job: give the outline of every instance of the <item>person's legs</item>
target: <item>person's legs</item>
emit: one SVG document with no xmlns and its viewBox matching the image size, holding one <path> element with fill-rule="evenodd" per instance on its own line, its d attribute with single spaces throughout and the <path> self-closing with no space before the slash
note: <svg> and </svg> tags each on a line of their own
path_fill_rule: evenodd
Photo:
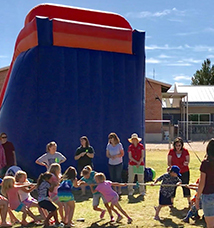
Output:
<svg viewBox="0 0 214 228">
<path fill-rule="evenodd" d="M 129 165 L 128 168 L 128 183 L 133 183 L 134 181 L 134 180 L 135 175 L 133 171 L 133 166 Z M 128 195 L 133 195 L 134 192 L 133 187 L 132 185 L 128 185 Z"/>
<path fill-rule="evenodd" d="M 138 183 L 144 183 L 144 172 L 143 174 L 139 174 L 137 175 L 138 177 Z M 143 185 L 139 185 L 139 192 L 141 195 L 145 195 L 145 186 Z"/>
<path fill-rule="evenodd" d="M 183 186 L 182 187 L 183 191 L 183 195 L 186 199 L 187 198 L 189 206 L 190 206 L 190 201 L 191 203 L 190 196 L 191 196 L 190 189 Z M 188 172 L 182 173 L 182 175 L 180 179 L 182 180 L 182 184 L 189 184 L 189 180 L 190 176 L 189 170 Z"/>
<path fill-rule="evenodd" d="M 3 196 L 1 200 L 0 198 L 0 203 L 1 211 L 0 209 L 1 219 L 1 226 L 9 226 L 11 225 L 7 224 L 6 220 L 8 208 L 8 202 L 6 198 L 4 200 Z"/>
<path fill-rule="evenodd" d="M 210 217 L 205 216 L 205 220 L 206 222 L 207 228 L 214 228 L 214 216 L 208 216 Z"/>
<path fill-rule="evenodd" d="M 68 221 L 68 225 L 70 225 L 74 223 L 73 221 L 72 221 L 75 208 L 75 202 L 73 199 L 72 201 L 68 201 L 67 204 L 69 208 Z"/>
<path fill-rule="evenodd" d="M 115 176 L 114 180 L 115 178 L 115 182 L 121 183 L 122 173 L 123 167 L 123 163 L 119 163 L 121 164 L 115 165 L 114 170 Z M 123 192 L 121 192 L 121 186 L 120 188 L 119 186 L 117 191 L 119 195 Z"/>
<path fill-rule="evenodd" d="M 160 220 L 159 214 L 161 209 L 161 208 L 164 206 L 159 204 L 158 207 L 154 207 L 155 209 L 155 215 L 154 219 L 156 220 Z"/>
</svg>

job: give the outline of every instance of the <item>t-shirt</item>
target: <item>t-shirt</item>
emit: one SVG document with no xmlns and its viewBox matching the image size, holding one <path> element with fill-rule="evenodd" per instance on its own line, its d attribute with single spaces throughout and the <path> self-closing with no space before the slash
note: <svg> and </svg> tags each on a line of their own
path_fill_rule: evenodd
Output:
<svg viewBox="0 0 214 228">
<path fill-rule="evenodd" d="M 63 180 L 60 184 L 59 188 L 58 189 L 58 196 L 60 200 L 60 201 L 65 202 L 69 201 L 74 199 L 74 197 L 71 190 L 72 190 L 73 186 L 73 184 L 71 180 Z"/>
<path fill-rule="evenodd" d="M 186 156 L 190 155 L 189 154 L 188 150 L 184 148 L 183 149 L 180 157 L 177 156 L 175 151 L 174 149 L 170 149 L 170 150 L 168 154 L 168 155 L 172 156 L 171 161 L 171 165 L 176 165 L 180 168 L 180 172 L 181 174 L 186 172 L 189 171 L 189 167 L 184 165 L 184 163 L 186 160 Z"/>
<path fill-rule="evenodd" d="M 92 158 L 89 158 L 86 153 L 85 155 L 81 157 L 77 160 L 78 166 L 78 171 L 80 171 L 87 165 L 91 165 L 89 166 L 93 167 Z M 92 146 L 87 147 L 83 147 L 81 146 L 77 148 L 75 155 L 76 156 L 82 153 L 83 152 L 89 153 L 91 154 L 95 154 L 94 150 Z"/>
<path fill-rule="evenodd" d="M 116 196 L 117 196 L 117 193 L 113 190 L 111 186 L 112 182 L 110 181 L 104 181 L 103 183 L 99 183 L 97 187 L 94 189 L 99 192 L 103 195 L 107 202 L 111 202 L 112 199 Z"/>
<path fill-rule="evenodd" d="M 132 157 L 133 158 L 137 161 L 139 161 L 141 159 L 142 155 L 142 150 L 144 150 L 144 148 L 143 144 L 139 143 L 138 143 L 136 148 L 134 145 L 135 144 L 131 144 L 128 148 L 128 153 L 131 153 Z M 137 165 L 137 163 L 133 161 L 130 160 L 129 163 L 129 165 Z M 144 164 L 143 160 L 140 165 L 144 165 Z"/>
<path fill-rule="evenodd" d="M 47 165 L 49 168 L 51 164 L 54 163 L 61 163 L 61 162 L 66 160 L 66 157 L 64 156 L 59 152 L 55 152 L 54 154 L 46 153 L 37 159 L 37 161 L 43 163 L 47 164 Z"/>
<path fill-rule="evenodd" d="M 213 161 L 206 160 L 202 161 L 200 168 L 200 171 L 206 174 L 205 183 L 205 185 L 202 193 L 205 194 L 213 194 L 214 192 L 214 161 Z"/>
<path fill-rule="evenodd" d="M 177 184 L 178 182 L 182 182 L 180 178 L 178 177 L 172 177 L 169 173 L 165 173 L 167 174 L 164 174 L 158 178 L 157 177 L 157 181 L 162 181 L 161 185 L 162 184 Z M 165 195 L 164 196 L 169 198 L 170 197 L 173 195 L 175 187 L 173 186 L 161 186 L 160 190 L 161 194 Z"/>
<path fill-rule="evenodd" d="M 123 147 L 121 143 L 118 144 L 114 146 L 112 144 L 108 143 L 106 149 L 107 150 L 108 150 L 110 155 L 112 156 L 120 154 L 120 151 L 123 150 Z M 112 165 L 117 165 L 123 162 L 123 161 L 122 157 L 118 157 L 114 159 L 110 158 L 109 159 L 109 164 Z"/>
<path fill-rule="evenodd" d="M 2 144 L 3 147 L 5 152 L 7 167 L 14 166 L 15 164 L 15 149 L 13 144 L 12 143 L 12 142 L 7 141 L 6 143 Z"/>
<path fill-rule="evenodd" d="M 51 187 L 50 183 L 46 182 L 48 181 L 44 181 L 39 185 L 38 190 L 38 202 L 45 200 L 49 200 L 49 196 L 48 191 L 49 193 L 49 188 Z"/>
<path fill-rule="evenodd" d="M 11 209 L 14 210 L 19 206 L 21 202 L 19 198 L 18 192 L 21 187 L 13 187 L 9 189 L 8 188 L 7 195 L 7 196 L 10 206 Z"/>
<path fill-rule="evenodd" d="M 89 185 L 92 184 L 96 184 L 95 178 L 94 177 L 96 172 L 92 170 L 90 173 L 90 175 L 88 179 L 83 177 L 79 180 L 83 181 Z M 95 187 L 97 186 L 93 186 L 93 189 L 97 188 Z M 98 194 L 96 193 L 98 192 L 94 193 L 94 194 Z"/>
</svg>

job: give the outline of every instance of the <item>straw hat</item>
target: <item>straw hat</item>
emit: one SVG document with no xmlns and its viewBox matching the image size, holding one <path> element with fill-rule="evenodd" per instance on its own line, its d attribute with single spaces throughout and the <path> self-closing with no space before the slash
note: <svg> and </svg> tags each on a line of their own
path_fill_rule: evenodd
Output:
<svg viewBox="0 0 214 228">
<path fill-rule="evenodd" d="M 139 134 L 134 133 L 130 136 L 132 137 L 127 140 L 131 143 L 132 143 L 132 139 L 137 139 L 139 143 L 142 139 L 143 138 L 139 138 L 138 135 Z"/>
</svg>

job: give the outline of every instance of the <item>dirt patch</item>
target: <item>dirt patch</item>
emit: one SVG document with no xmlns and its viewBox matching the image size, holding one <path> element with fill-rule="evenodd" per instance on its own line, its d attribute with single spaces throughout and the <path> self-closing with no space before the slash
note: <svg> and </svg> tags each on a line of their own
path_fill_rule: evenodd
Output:
<svg viewBox="0 0 214 228">
<path fill-rule="evenodd" d="M 207 142 L 199 141 L 200 142 L 196 142 L 184 143 L 184 146 L 187 150 L 192 151 L 197 151 L 204 152 L 206 151 L 206 147 L 208 143 L 208 140 Z M 147 143 L 146 146 L 146 150 L 169 150 L 169 144 L 167 143 L 153 144 L 155 143 Z M 173 146 L 171 143 L 170 148 L 173 148 Z"/>
</svg>

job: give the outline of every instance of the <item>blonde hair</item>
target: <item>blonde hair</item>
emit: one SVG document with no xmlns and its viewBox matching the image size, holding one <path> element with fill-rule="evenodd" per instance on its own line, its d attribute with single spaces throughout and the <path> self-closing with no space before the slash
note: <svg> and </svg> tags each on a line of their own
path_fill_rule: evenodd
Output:
<svg viewBox="0 0 214 228">
<path fill-rule="evenodd" d="M 107 179 L 106 178 L 105 174 L 100 172 L 101 173 L 96 173 L 95 175 L 95 179 L 96 177 L 99 181 L 100 182 L 102 183 L 103 182 Z"/>
<path fill-rule="evenodd" d="M 2 187 L 1 192 L 3 195 L 7 197 L 7 191 L 13 187 L 15 183 L 15 178 L 11 176 L 5 176 L 3 179 L 2 183 Z"/>
<path fill-rule="evenodd" d="M 89 165 L 88 165 L 84 167 L 81 172 L 81 176 L 84 176 L 90 173 L 91 173 L 92 169 L 93 168 Z"/>
<path fill-rule="evenodd" d="M 49 152 L 50 147 L 52 146 L 56 146 L 57 148 L 57 143 L 53 141 L 49 143 L 46 145 L 46 152 Z"/>
<path fill-rule="evenodd" d="M 58 177 L 57 171 L 59 171 L 60 174 L 61 172 L 61 168 L 60 164 L 56 163 L 52 163 L 49 168 L 49 172 L 53 174 L 57 177 Z"/>
<path fill-rule="evenodd" d="M 18 180 L 20 180 L 22 176 L 26 176 L 27 178 L 27 173 L 24 171 L 20 170 L 16 172 L 15 177 L 15 181 L 18 182 L 20 181 Z"/>
</svg>

